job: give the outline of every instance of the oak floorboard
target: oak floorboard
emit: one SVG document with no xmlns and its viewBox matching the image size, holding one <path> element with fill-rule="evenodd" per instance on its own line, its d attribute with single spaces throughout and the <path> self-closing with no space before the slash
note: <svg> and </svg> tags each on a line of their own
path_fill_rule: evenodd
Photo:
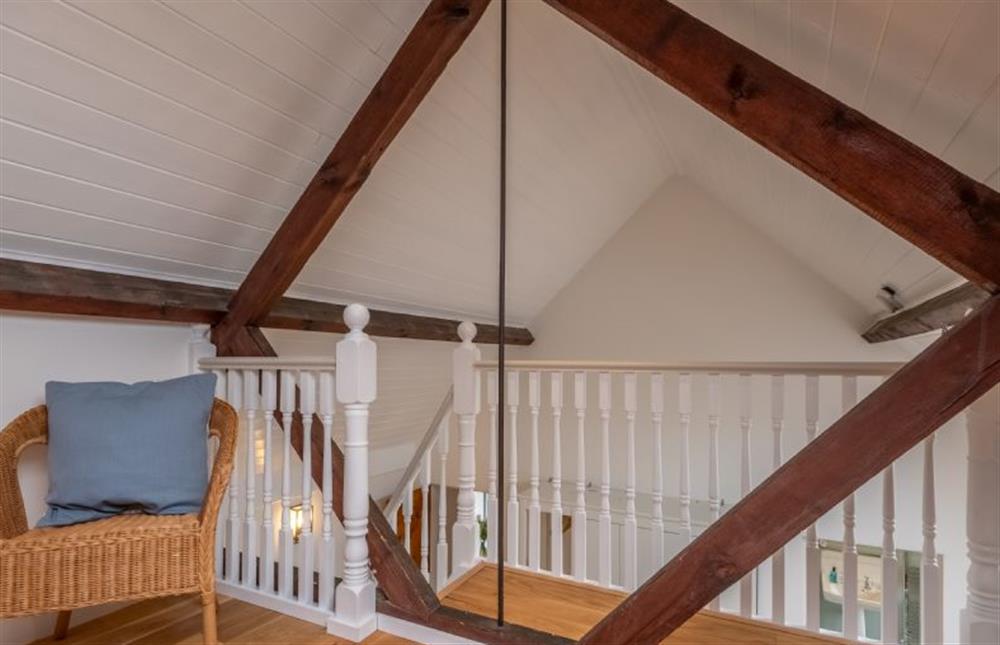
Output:
<svg viewBox="0 0 1000 645">
<path fill-rule="evenodd" d="M 156 645 L 194 645 L 202 643 L 201 633 L 202 617 L 200 599 L 192 595 L 141 601 L 77 626 L 70 630 L 65 640 L 57 641 L 47 638 L 36 641 L 32 645 L 59 643 L 63 645 L 101 644 Z M 347 645 L 352 642 L 327 634 L 324 627 L 220 595 L 220 607 L 218 615 L 218 633 L 220 643 L 227 645 Z M 412 642 L 377 631 L 364 641 L 362 645 L 404 645 Z"/>
<path fill-rule="evenodd" d="M 505 618 L 507 622 L 557 634 L 569 638 L 578 639 L 620 603 L 626 594 L 570 580 L 560 580 L 544 575 L 507 569 L 505 573 Z M 668 645 L 716 645 L 723 643 L 746 645 L 816 645 L 847 642 L 842 639 L 704 610 L 695 616 L 662 642 Z M 496 569 L 494 565 L 485 565 L 458 583 L 441 599 L 444 605 L 485 616 L 496 617 Z"/>
</svg>

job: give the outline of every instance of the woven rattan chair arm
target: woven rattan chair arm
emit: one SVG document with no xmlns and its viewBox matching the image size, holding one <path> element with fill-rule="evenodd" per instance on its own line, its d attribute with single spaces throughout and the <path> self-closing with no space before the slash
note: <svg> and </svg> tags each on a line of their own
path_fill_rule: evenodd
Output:
<svg viewBox="0 0 1000 645">
<path fill-rule="evenodd" d="M 32 444 L 47 443 L 47 408 L 41 405 L 24 412 L 9 423 L 0 434 L 0 539 L 9 539 L 28 531 L 26 513 L 17 475 L 17 464 L 19 456 L 25 448 Z"/>
<path fill-rule="evenodd" d="M 209 424 L 210 434 L 218 438 L 218 446 L 209 483 L 203 502 L 199 518 L 201 526 L 201 545 L 203 566 L 212 567 L 214 562 L 214 549 L 216 524 L 221 504 L 233 470 L 238 428 L 238 416 L 234 409 L 227 403 L 219 399 L 215 399 Z"/>
</svg>

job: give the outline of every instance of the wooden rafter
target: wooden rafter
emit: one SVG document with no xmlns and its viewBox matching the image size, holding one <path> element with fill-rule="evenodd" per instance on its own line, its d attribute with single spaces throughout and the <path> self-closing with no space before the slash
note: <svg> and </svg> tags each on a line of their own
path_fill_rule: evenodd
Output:
<svg viewBox="0 0 1000 645">
<path fill-rule="evenodd" d="M 1000 295 L 993 297 L 889 379 L 793 457 L 684 549 L 581 639 L 583 645 L 660 642 L 666 636 L 850 494 L 1000 381 Z"/>
<path fill-rule="evenodd" d="M 222 343 L 244 326 L 263 322 L 332 228 L 369 175 L 382 154 L 415 110 L 483 14 L 490 0 L 432 0 L 326 159 L 247 276 L 229 304 L 229 312 L 217 327 L 217 337 Z"/>
<path fill-rule="evenodd" d="M 817 88 L 664 0 L 546 0 L 548 3 L 746 135 L 985 290 L 996 293 L 1000 284 L 1000 195 Z"/>
<path fill-rule="evenodd" d="M 958 322 L 970 311 L 977 307 L 989 297 L 989 293 L 972 283 L 966 283 L 914 306 L 899 311 L 876 322 L 862 334 L 863 338 L 871 343 L 888 341 L 950 327 Z"/>
<path fill-rule="evenodd" d="M 0 309 L 59 314 L 85 315 L 187 323 L 215 324 L 223 318 L 234 290 L 192 284 L 0 258 Z M 283 297 L 262 322 L 260 327 L 340 333 L 348 331 L 342 322 L 344 305 Z M 452 341 L 460 341 L 456 330 L 460 321 L 377 310 L 371 310 L 371 320 L 365 331 L 374 336 Z M 530 345 L 534 339 L 526 328 L 507 327 L 507 343 L 519 345 Z M 495 325 L 478 325 L 477 342 L 497 343 L 498 329 Z"/>
</svg>

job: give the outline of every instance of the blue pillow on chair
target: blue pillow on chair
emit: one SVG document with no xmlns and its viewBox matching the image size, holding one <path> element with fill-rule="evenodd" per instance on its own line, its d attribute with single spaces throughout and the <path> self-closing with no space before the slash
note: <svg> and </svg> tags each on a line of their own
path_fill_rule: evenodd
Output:
<svg viewBox="0 0 1000 645">
<path fill-rule="evenodd" d="M 48 411 L 49 510 L 36 526 L 58 526 L 100 519 L 131 511 L 161 515 L 197 513 L 200 509 L 207 484 L 207 427 L 213 403 L 216 378 L 214 374 L 199 374 L 165 381 L 128 384 L 109 382 L 81 383 L 50 382 L 46 384 L 46 403 Z"/>
</svg>

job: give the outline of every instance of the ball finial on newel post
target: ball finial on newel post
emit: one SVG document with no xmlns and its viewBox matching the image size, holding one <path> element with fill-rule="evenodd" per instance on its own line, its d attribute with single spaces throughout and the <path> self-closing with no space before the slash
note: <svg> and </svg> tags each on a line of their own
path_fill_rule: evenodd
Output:
<svg viewBox="0 0 1000 645">
<path fill-rule="evenodd" d="M 344 321 L 351 333 L 362 332 L 367 325 L 370 319 L 370 313 L 366 307 L 358 303 L 354 303 L 346 307 L 344 311 Z"/>
<path fill-rule="evenodd" d="M 475 324 L 469 321 L 462 321 L 458 327 L 458 334 L 463 344 L 471 344 L 477 333 L 477 328 Z"/>
</svg>

